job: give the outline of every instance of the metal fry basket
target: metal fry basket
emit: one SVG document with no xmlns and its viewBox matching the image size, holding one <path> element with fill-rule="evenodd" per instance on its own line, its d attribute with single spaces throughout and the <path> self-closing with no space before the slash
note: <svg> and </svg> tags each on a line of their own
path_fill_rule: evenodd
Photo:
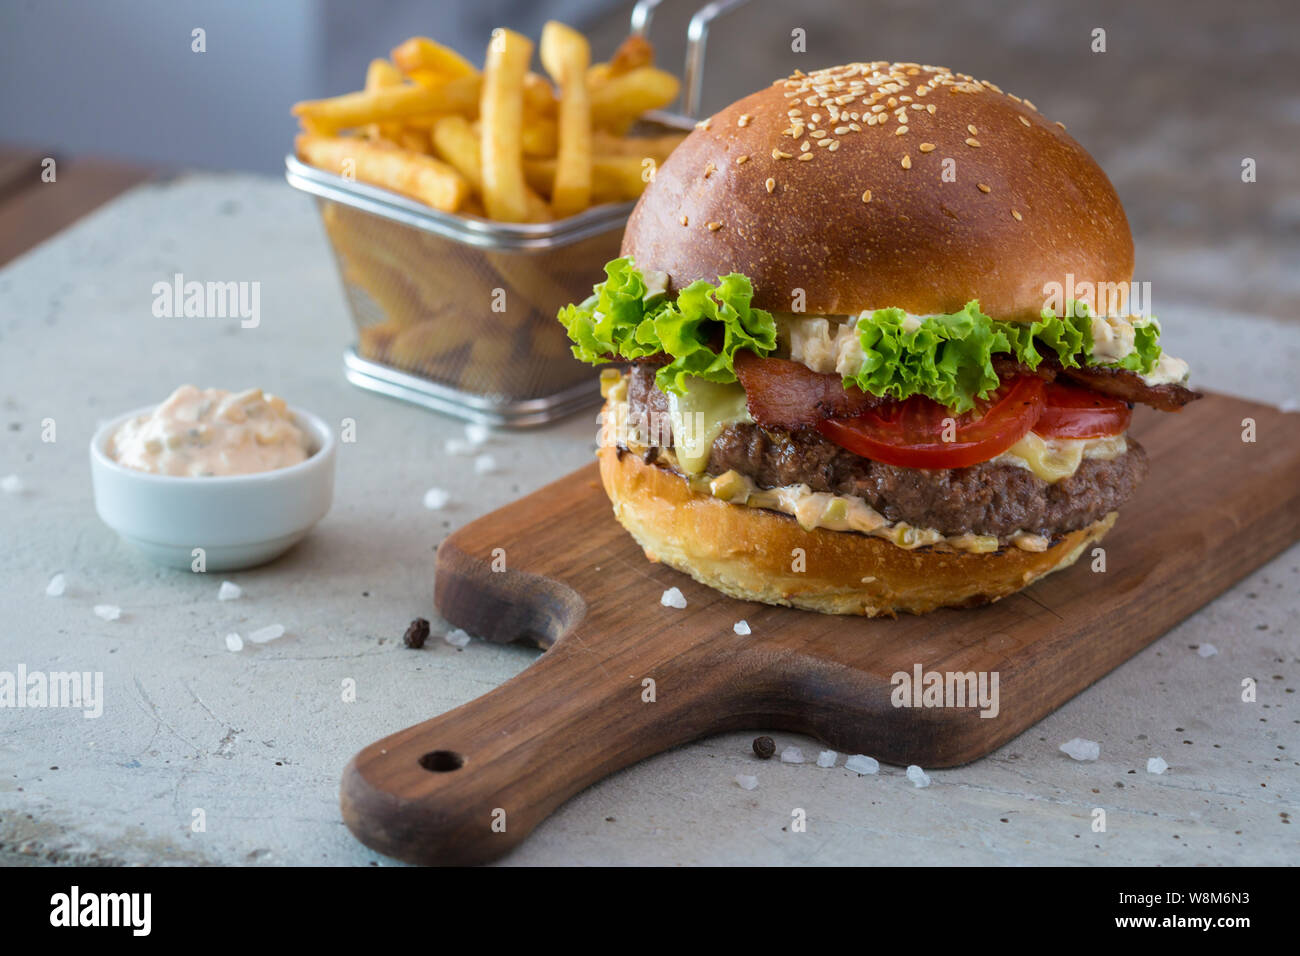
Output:
<svg viewBox="0 0 1300 956">
<path fill-rule="evenodd" d="M 559 221 L 530 224 L 504 223 L 440 211 L 384 189 L 348 179 L 308 165 L 291 155 L 285 157 L 287 183 L 315 197 L 338 267 L 357 332 L 357 342 L 344 353 L 345 375 L 355 385 L 467 420 L 498 426 L 529 427 L 549 422 L 600 402 L 598 377 L 572 357 L 567 336 L 555 317 L 560 306 L 587 298 L 605 262 L 617 257 L 632 202 L 598 206 Z M 690 115 L 697 107 L 708 22 L 744 0 L 724 0 L 701 9 L 690 23 L 684 97 Z M 653 136 L 690 129 L 691 116 L 652 112 L 639 123 L 634 134 Z M 645 33 L 658 0 L 642 0 L 632 14 L 632 32 Z"/>
</svg>

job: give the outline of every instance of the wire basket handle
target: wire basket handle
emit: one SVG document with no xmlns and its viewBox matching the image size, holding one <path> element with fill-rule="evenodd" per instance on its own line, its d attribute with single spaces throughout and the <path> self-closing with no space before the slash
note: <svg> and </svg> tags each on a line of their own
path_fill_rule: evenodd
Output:
<svg viewBox="0 0 1300 956">
<path fill-rule="evenodd" d="M 698 118 L 701 102 L 706 45 L 709 29 L 713 21 L 748 2 L 748 0 L 715 0 L 697 11 L 690 20 L 687 33 L 687 48 L 684 71 L 683 114 L 691 119 Z M 649 31 L 654 12 L 663 0 L 638 0 L 632 12 L 630 27 L 632 33 L 643 36 Z"/>
</svg>

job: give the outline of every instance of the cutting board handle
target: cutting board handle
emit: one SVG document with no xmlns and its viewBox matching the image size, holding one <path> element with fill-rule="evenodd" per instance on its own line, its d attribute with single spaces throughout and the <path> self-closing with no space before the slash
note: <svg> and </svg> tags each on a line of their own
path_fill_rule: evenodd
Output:
<svg viewBox="0 0 1300 956">
<path fill-rule="evenodd" d="M 632 763 L 713 730 L 711 715 L 727 712 L 725 693 L 707 680 L 687 679 L 693 655 L 665 656 L 668 647 L 611 646 L 607 636 L 598 655 L 585 648 L 581 631 L 566 635 L 521 674 L 487 694 L 449 712 L 376 742 L 356 755 L 345 770 L 340 789 L 343 819 L 360 841 L 383 854 L 417 864 L 466 865 L 487 862 L 509 851 L 566 799 L 592 783 Z"/>
</svg>

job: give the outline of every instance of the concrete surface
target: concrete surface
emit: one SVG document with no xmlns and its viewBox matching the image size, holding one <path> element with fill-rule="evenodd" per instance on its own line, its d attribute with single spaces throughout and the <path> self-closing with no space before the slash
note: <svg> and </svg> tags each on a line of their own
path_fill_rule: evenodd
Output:
<svg viewBox="0 0 1300 956">
<path fill-rule="evenodd" d="M 26 490 L 0 494 L 0 669 L 103 671 L 106 704 L 97 720 L 68 709 L 0 710 L 0 862 L 386 864 L 348 835 L 335 803 L 340 771 L 353 752 L 381 736 L 458 705 L 501 683 L 536 659 L 537 651 L 474 641 L 461 652 L 435 637 L 422 652 L 403 648 L 400 637 L 413 616 L 431 617 L 432 551 L 449 530 L 589 461 L 596 429 L 586 415 L 539 433 L 494 436 L 486 448 L 501 467 L 485 477 L 442 448 L 461 424 L 354 389 L 341 378 L 340 357 L 351 327 L 312 203 L 278 182 L 239 176 L 197 176 L 135 190 L 0 272 L 0 475 L 17 474 Z M 915 789 L 898 767 L 864 778 L 843 769 L 756 761 L 746 732 L 706 739 L 631 767 L 570 800 L 505 862 L 517 864 L 626 863 L 1276 864 L 1297 861 L 1298 801 L 1300 546 L 1288 551 L 1027 733 L 973 766 L 933 772 L 929 789 Z M 221 576 L 159 570 L 130 550 L 93 513 L 85 447 L 98 419 L 157 400 L 183 381 L 227 387 L 261 384 L 331 420 L 356 419 L 358 441 L 341 447 L 335 508 L 303 545 L 265 569 Z M 1157 298 L 1171 351 L 1191 360 L 1198 384 L 1294 407 L 1300 366 L 1300 324 L 1183 307 Z M 177 272 L 191 279 L 261 281 L 262 322 L 256 330 L 223 319 L 155 319 L 150 287 Z M 222 637 L 275 622 L 289 629 L 279 641 L 231 654 Z M 1101 742 L 1100 760 L 1077 764 L 1057 749 L 1076 735 Z M 445 512 L 424 510 L 421 496 L 435 485 L 453 494 Z M 241 601 L 217 602 L 223 576 L 245 588 Z M 55 572 L 67 575 L 67 594 L 52 599 L 43 592 Z M 121 619 L 105 623 L 91 612 L 101 602 L 121 606 Z M 1240 702 L 1240 681 L 1257 678 L 1258 702 Z M 820 748 L 811 740 L 776 734 L 812 758 Z M 744 792 L 733 780 L 740 773 L 757 775 L 758 789 Z M 1093 808 L 1106 809 L 1106 832 L 1091 831 Z M 790 830 L 796 807 L 807 811 L 807 832 Z M 1144 769 L 1153 755 L 1171 765 L 1162 777 Z M 342 702 L 343 680 L 356 681 L 357 702 Z M 46 418 L 56 422 L 56 442 L 40 440 Z M 205 813 L 206 830 L 192 831 L 195 809 Z"/>
</svg>

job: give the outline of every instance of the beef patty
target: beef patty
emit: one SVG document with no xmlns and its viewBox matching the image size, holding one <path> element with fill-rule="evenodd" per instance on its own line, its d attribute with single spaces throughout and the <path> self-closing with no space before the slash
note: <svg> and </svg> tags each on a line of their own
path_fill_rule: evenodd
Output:
<svg viewBox="0 0 1300 956">
<path fill-rule="evenodd" d="M 1052 537 L 1085 527 L 1127 502 L 1147 473 L 1146 452 L 1130 438 L 1127 452 L 1110 460 L 1084 459 L 1075 474 L 1052 485 L 1021 466 L 986 462 L 959 469 L 913 469 L 880 463 L 855 454 L 827 440 L 813 428 L 785 429 L 737 423 L 726 428 L 713 443 L 707 471 L 714 476 L 734 469 L 765 489 L 804 483 L 814 491 L 859 496 L 889 520 L 937 530 L 946 535 L 972 533 L 1004 536 L 1020 530 Z M 661 441 L 671 440 L 663 434 L 667 415 L 667 397 L 654 386 L 654 368 L 633 367 L 629 387 L 629 413 L 634 423 L 653 415 L 659 424 Z"/>
</svg>

